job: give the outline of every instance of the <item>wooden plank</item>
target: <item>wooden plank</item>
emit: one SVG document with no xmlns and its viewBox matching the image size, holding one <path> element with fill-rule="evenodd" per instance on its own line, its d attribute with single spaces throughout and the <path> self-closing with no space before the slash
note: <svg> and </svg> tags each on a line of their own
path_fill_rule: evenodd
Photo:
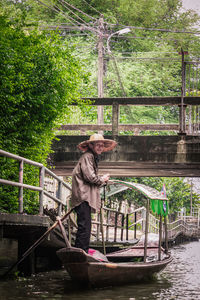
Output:
<svg viewBox="0 0 200 300">
<path fill-rule="evenodd" d="M 161 106 L 172 105 L 181 105 L 181 96 L 176 96 L 172 97 L 128 97 L 108 98 L 109 97 L 97 98 L 92 97 L 90 98 L 84 98 L 82 99 L 87 101 L 89 105 L 113 105 L 113 103 L 117 103 L 120 105 L 152 105 L 157 106 L 157 105 Z M 189 105 L 200 105 L 200 97 L 194 96 L 184 96 L 183 99 L 184 104 Z M 78 105 L 76 104 L 78 103 L 74 102 L 70 105 Z"/>
<path fill-rule="evenodd" d="M 119 115 L 119 106 L 117 102 L 114 102 L 112 108 L 112 132 L 113 136 L 117 136 L 118 135 L 118 131 Z"/>
<path fill-rule="evenodd" d="M 118 127 L 118 131 L 134 131 L 135 129 L 140 130 L 147 130 L 166 131 L 178 131 L 179 129 L 179 124 L 119 124 Z M 59 128 L 56 130 L 66 130 L 73 131 L 71 130 L 78 131 L 100 131 L 98 130 L 107 131 L 112 131 L 112 124 L 105 124 L 101 125 L 93 124 L 65 124 L 67 125 L 63 125 Z"/>
</svg>

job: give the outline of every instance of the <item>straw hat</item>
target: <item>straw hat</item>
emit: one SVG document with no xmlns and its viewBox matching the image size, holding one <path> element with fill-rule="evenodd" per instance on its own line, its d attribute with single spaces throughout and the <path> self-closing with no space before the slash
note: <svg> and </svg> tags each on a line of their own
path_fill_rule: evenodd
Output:
<svg viewBox="0 0 200 300">
<path fill-rule="evenodd" d="M 100 134 L 94 134 L 90 136 L 90 139 L 82 142 L 77 146 L 80 150 L 84 151 L 84 152 L 88 150 L 88 144 L 90 143 L 99 142 L 103 142 L 104 144 L 104 150 L 101 152 L 106 152 L 111 150 L 118 144 L 113 140 L 108 139 L 104 139 L 104 137 Z"/>
</svg>

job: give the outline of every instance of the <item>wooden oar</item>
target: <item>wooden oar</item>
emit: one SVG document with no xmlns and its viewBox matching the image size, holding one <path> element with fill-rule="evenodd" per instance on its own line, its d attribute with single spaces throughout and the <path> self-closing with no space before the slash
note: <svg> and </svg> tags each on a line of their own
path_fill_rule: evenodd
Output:
<svg viewBox="0 0 200 300">
<path fill-rule="evenodd" d="M 106 249 L 105 244 L 104 235 L 103 220 L 104 222 L 103 217 L 103 205 L 101 201 L 100 217 L 101 228 L 102 236 L 102 240 L 104 255 L 106 255 Z M 105 185 L 104 187 L 104 203 L 105 201 Z"/>
<path fill-rule="evenodd" d="M 55 227 L 66 219 L 68 215 L 70 215 L 73 210 L 73 208 L 69 210 L 62 218 L 58 218 L 56 222 L 38 239 L 31 247 L 27 249 L 20 259 L 15 263 L 7 270 L 5 274 L 1 275 L 1 278 L 7 276 L 10 271 L 12 270 L 18 265 L 34 250 L 44 239 Z M 70 246 L 70 244 L 67 244 L 65 237 L 64 238 L 66 243 L 69 248 Z M 60 227 L 62 227 L 61 225 Z"/>
</svg>

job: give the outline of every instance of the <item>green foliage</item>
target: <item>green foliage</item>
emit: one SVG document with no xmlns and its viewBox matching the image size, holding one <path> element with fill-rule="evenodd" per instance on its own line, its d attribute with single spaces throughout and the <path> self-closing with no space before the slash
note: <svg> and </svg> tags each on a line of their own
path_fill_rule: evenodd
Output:
<svg viewBox="0 0 200 300">
<path fill-rule="evenodd" d="M 126 178 L 125 180 L 127 181 L 144 184 L 151 187 L 156 189 L 160 192 L 164 183 L 166 188 L 167 197 L 169 201 L 169 214 L 177 214 L 178 211 L 180 211 L 180 208 L 185 207 L 188 214 L 190 213 L 190 209 L 191 189 L 190 185 L 186 182 L 185 182 L 183 178 L 167 178 L 158 177 L 160 178 L 154 177 L 145 177 L 141 178 Z M 129 189 L 111 197 L 112 201 L 121 201 L 126 199 L 130 206 L 132 202 L 137 206 L 146 206 L 146 197 L 142 194 L 132 189 Z M 199 195 L 192 191 L 193 207 L 196 207 L 200 202 Z"/>
<path fill-rule="evenodd" d="M 0 148 L 27 158 L 46 164 L 46 160 L 51 148 L 51 142 L 55 135 L 53 129 L 62 123 L 72 101 L 77 100 L 80 104 L 80 87 L 82 82 L 86 81 L 86 76 L 80 63 L 73 55 L 70 47 L 66 41 L 64 45 L 58 33 L 41 33 L 36 30 L 30 32 L 25 30 L 23 20 L 19 21 L 10 21 L 6 16 L 0 15 L 0 97 L 1 107 L 0 116 L 1 120 L 0 127 Z M 17 180 L 18 174 L 10 162 L 6 161 L 0 166 L 2 176 L 5 173 Z M 16 205 L 10 205 L 7 194 L 8 188 L 1 188 L 1 200 L 0 204 L 2 210 L 10 210 L 11 206 L 16 210 Z M 25 171 L 24 180 L 29 179 L 29 185 L 38 181 L 38 170 L 29 168 Z M 25 202 L 25 209 L 35 211 L 34 207 L 31 208 L 31 203 L 37 203 L 37 198 L 32 192 L 28 192 L 27 205 Z M 11 190 L 13 197 L 12 201 L 16 204 L 16 189 Z"/>
</svg>

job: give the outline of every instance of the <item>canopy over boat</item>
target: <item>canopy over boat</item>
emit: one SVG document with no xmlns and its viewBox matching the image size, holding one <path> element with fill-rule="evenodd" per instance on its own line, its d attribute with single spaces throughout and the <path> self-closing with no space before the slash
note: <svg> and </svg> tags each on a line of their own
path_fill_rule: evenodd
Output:
<svg viewBox="0 0 200 300">
<path fill-rule="evenodd" d="M 118 180 L 113 180 L 108 182 L 108 183 L 110 187 L 110 191 L 105 195 L 108 197 L 128 189 L 134 189 L 146 196 L 148 198 L 154 200 L 159 200 L 166 201 L 169 199 L 163 193 L 149 186 L 147 186 L 143 184 L 135 183 L 131 182 L 127 182 Z"/>
<path fill-rule="evenodd" d="M 106 193 L 106 196 L 109 197 L 125 190 L 129 189 L 133 189 L 139 192 L 149 199 L 150 199 L 151 209 L 153 212 L 159 215 L 166 216 L 168 215 L 168 209 L 169 211 L 168 204 L 168 199 L 166 195 L 166 191 L 161 191 L 161 192 L 149 186 L 142 184 L 117 180 L 113 180 L 108 182 L 110 190 Z"/>
</svg>

